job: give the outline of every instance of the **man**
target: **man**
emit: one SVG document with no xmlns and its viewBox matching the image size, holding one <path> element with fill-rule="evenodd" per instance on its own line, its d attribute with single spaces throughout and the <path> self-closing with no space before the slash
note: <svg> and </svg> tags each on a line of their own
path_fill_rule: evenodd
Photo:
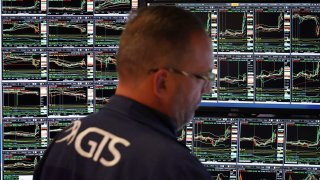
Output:
<svg viewBox="0 0 320 180">
<path fill-rule="evenodd" d="M 139 10 L 136 16 L 129 21 L 121 37 L 117 61 L 117 67 L 119 75 L 119 84 L 116 91 L 116 95 L 112 97 L 107 105 L 97 113 L 76 121 L 59 135 L 46 151 L 34 174 L 34 179 L 51 180 L 51 179 L 60 180 L 140 180 L 144 179 L 153 180 L 206 180 L 211 178 L 200 162 L 192 155 L 186 147 L 176 141 L 176 136 L 175 132 L 191 120 L 200 102 L 202 94 L 209 91 L 211 87 L 211 82 L 212 53 L 210 41 L 201 23 L 191 13 L 175 7 L 149 7 Z"/>
</svg>

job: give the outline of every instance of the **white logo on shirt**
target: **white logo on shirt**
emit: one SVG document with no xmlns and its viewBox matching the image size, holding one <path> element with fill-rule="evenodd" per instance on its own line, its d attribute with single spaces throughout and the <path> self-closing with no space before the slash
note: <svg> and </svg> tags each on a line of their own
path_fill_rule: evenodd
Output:
<svg viewBox="0 0 320 180">
<path fill-rule="evenodd" d="M 95 162 L 99 161 L 102 165 L 108 167 L 116 165 L 120 160 L 121 159 L 121 155 L 119 151 L 115 148 L 115 145 L 120 143 L 121 144 L 126 147 L 130 146 L 130 142 L 123 138 L 117 136 L 111 133 L 99 128 L 95 127 L 90 127 L 84 130 L 78 134 L 79 129 L 81 125 L 81 121 L 75 121 L 72 126 L 68 129 L 65 131 L 67 132 L 71 131 L 68 135 L 63 138 L 56 141 L 56 143 L 61 143 L 59 142 L 67 141 L 69 146 L 75 139 L 75 150 L 82 156 L 86 158 L 92 158 Z M 83 140 L 88 134 L 98 134 L 102 136 L 103 137 L 101 141 L 97 142 L 93 140 L 89 140 L 87 143 L 90 147 L 89 151 L 84 150 L 81 146 L 81 144 Z M 104 158 L 101 154 L 104 149 L 106 146 L 114 158 L 112 160 L 108 160 Z"/>
</svg>

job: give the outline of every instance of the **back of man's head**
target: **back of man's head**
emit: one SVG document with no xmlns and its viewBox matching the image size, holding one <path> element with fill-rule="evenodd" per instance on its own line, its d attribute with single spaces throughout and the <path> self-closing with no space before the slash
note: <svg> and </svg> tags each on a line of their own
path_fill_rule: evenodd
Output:
<svg viewBox="0 0 320 180">
<path fill-rule="evenodd" d="M 164 6 L 156 6 L 152 7 L 148 7 L 140 9 L 127 24 L 125 29 L 121 35 L 120 44 L 117 60 L 117 68 L 120 80 L 131 81 L 138 81 L 146 75 L 150 69 L 160 68 L 169 66 L 170 67 L 178 67 L 187 55 L 188 50 L 192 33 L 198 32 L 202 33 L 206 33 L 202 24 L 197 17 L 190 12 L 184 10 L 176 7 Z"/>
</svg>

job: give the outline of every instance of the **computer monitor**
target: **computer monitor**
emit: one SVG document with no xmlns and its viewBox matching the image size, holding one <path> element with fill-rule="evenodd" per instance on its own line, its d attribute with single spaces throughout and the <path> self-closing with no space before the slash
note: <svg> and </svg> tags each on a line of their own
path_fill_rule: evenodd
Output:
<svg viewBox="0 0 320 180">
<path fill-rule="evenodd" d="M 318 151 L 320 132 L 320 118 L 284 116 L 275 117 L 261 116 L 218 116 L 214 113 L 209 111 L 197 111 L 196 115 L 191 122 L 182 129 L 180 134 L 178 140 L 185 144 L 191 151 L 207 168 L 212 175 L 213 179 L 287 179 L 303 179 L 312 178 L 316 179 L 320 177 L 320 155 Z"/>
<path fill-rule="evenodd" d="M 236 1 L 203 1 L 199 2 L 187 1 L 182 2 L 165 0 L 146 1 L 148 6 L 155 6 L 159 5 L 176 6 L 192 11 L 203 23 L 211 39 L 214 52 L 213 65 L 213 71 L 217 77 L 213 83 L 212 92 L 203 96 L 201 106 L 206 107 L 214 107 L 220 111 L 250 112 L 281 113 L 312 113 L 319 114 L 320 108 L 320 33 L 320 3 L 309 2 L 277 1 Z"/>
</svg>

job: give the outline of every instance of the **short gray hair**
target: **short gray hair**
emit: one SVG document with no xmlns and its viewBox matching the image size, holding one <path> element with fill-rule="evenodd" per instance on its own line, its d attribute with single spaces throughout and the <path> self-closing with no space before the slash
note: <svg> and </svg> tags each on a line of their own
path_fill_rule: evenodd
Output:
<svg viewBox="0 0 320 180">
<path fill-rule="evenodd" d="M 190 46 L 191 34 L 197 32 L 206 33 L 203 25 L 199 19 L 192 13 L 177 7 L 169 6 L 154 6 L 152 7 L 147 7 L 139 9 L 137 13 L 127 24 L 125 29 L 122 34 L 120 40 L 120 45 L 117 57 L 117 67 L 120 79 L 123 76 L 129 76 L 135 78 L 139 77 L 151 69 L 169 66 L 172 67 L 177 67 L 184 58 L 184 54 Z"/>
</svg>

